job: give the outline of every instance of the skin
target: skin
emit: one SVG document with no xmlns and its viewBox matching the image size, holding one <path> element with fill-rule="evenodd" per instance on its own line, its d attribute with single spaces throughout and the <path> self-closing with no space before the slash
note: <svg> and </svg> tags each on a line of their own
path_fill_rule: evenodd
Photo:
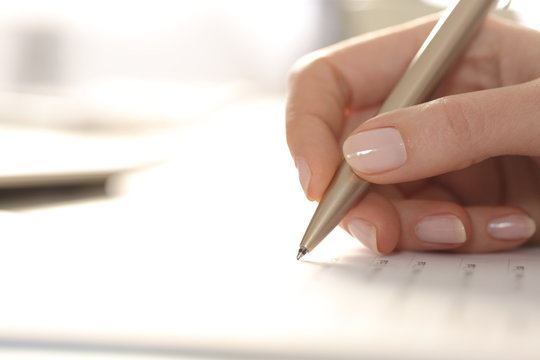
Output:
<svg viewBox="0 0 540 360">
<path fill-rule="evenodd" d="M 484 252 L 508 250 L 529 242 L 540 243 L 540 231 L 531 236 L 500 240 L 490 235 L 486 227 L 494 219 L 510 215 L 531 219 L 540 225 L 540 49 L 540 33 L 494 18 L 488 19 L 451 72 L 440 85 L 431 102 L 374 116 L 389 93 L 436 22 L 436 17 L 430 16 L 396 27 L 350 39 L 305 56 L 297 62 L 290 75 L 286 117 L 287 139 L 291 154 L 296 163 L 304 162 L 303 184 L 306 195 L 310 200 L 319 201 L 344 156 L 342 148 L 344 142 L 350 135 L 378 128 L 395 128 L 401 134 L 407 154 L 406 162 L 398 168 L 369 174 L 354 171 L 362 178 L 374 184 L 363 201 L 348 214 L 341 224 L 346 230 L 351 219 L 361 219 L 375 228 L 377 243 L 375 251 L 387 253 L 397 250 L 445 250 L 463 252 Z M 415 233 L 415 227 L 425 217 L 442 214 L 456 216 L 465 227 L 466 241 L 460 244 L 438 244 L 421 241 Z"/>
</svg>

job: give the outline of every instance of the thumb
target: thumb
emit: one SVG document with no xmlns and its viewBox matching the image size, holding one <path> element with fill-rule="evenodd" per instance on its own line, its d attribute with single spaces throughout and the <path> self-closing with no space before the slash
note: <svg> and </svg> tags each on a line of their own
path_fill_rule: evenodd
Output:
<svg viewBox="0 0 540 360">
<path fill-rule="evenodd" d="M 376 183 L 396 183 L 421 179 L 465 168 L 488 158 L 500 155 L 519 155 L 540 156 L 540 80 L 524 84 L 445 97 L 423 104 L 382 114 L 363 123 L 347 138 L 343 146 L 344 157 L 355 173 L 366 180 Z"/>
</svg>

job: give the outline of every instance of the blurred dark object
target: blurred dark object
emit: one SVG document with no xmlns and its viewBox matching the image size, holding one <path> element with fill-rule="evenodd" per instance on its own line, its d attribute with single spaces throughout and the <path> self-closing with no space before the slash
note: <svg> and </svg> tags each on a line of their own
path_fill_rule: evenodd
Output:
<svg viewBox="0 0 540 360">
<path fill-rule="evenodd" d="M 85 183 L 63 185 L 61 186 L 57 185 L 0 189 L 0 209 L 9 210 L 19 210 L 28 208 L 47 207 L 55 204 L 96 199 L 108 198 L 111 194 L 107 190 L 107 179 L 96 179 Z"/>
</svg>

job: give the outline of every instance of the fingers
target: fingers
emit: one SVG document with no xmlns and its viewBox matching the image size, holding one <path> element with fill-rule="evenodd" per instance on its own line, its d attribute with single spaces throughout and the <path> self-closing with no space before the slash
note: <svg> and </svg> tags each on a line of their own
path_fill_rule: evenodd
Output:
<svg viewBox="0 0 540 360">
<path fill-rule="evenodd" d="M 472 223 L 470 241 L 468 241 L 458 250 L 462 252 L 487 252 L 508 250 L 516 247 L 522 244 L 532 237 L 536 230 L 535 222 L 524 212 L 518 209 L 509 207 L 469 207 L 467 210 Z"/>
<path fill-rule="evenodd" d="M 313 200 L 319 200 L 331 179 L 338 165 L 343 160 L 338 141 L 349 91 L 342 83 L 338 75 L 326 61 L 321 60 L 311 64 L 308 69 L 292 77 L 287 104 L 286 119 L 287 141 L 292 155 L 298 169 L 301 183 L 307 197 Z"/>
<path fill-rule="evenodd" d="M 512 249 L 526 242 L 536 231 L 535 222 L 523 211 L 516 208 L 503 206 L 485 207 L 462 207 L 452 202 L 444 201 L 389 199 L 371 191 L 362 202 L 347 215 L 342 224 L 346 230 L 370 249 L 379 253 L 388 253 L 394 250 L 428 251 L 447 250 L 461 252 L 490 252 Z"/>
<path fill-rule="evenodd" d="M 357 114 L 369 108 L 376 109 L 405 70 L 411 59 L 435 23 L 436 18 L 432 17 L 374 35 L 365 36 L 346 41 L 306 56 L 297 63 L 290 76 L 286 115 L 287 141 L 293 158 L 299 171 L 300 180 L 306 194 L 311 200 L 319 200 L 343 158 L 341 151 L 341 143 L 344 132 L 350 132 L 346 119 L 352 110 Z M 373 115 L 375 110 L 368 110 L 363 120 Z"/>
<path fill-rule="evenodd" d="M 394 204 L 400 215 L 401 225 L 401 236 L 397 249 L 418 251 L 435 250 L 450 250 L 468 253 L 489 252 L 507 250 L 517 247 L 527 241 L 534 233 L 536 228 L 533 220 L 524 212 L 516 208 L 503 206 L 485 207 L 462 207 L 452 202 L 444 202 L 421 200 L 403 200 Z"/>
<path fill-rule="evenodd" d="M 519 155 L 540 156 L 540 129 L 537 125 L 537 120 L 540 116 L 540 108 L 537 103 L 540 98 L 540 80 L 520 85 L 452 96 L 444 98 L 420 105 L 383 114 L 363 123 L 344 143 L 343 150 L 346 159 L 356 173 L 368 181 L 378 183 L 396 183 L 425 178 L 465 168 L 486 159 L 500 155 Z"/>
<path fill-rule="evenodd" d="M 399 215 L 396 209 L 388 198 L 374 191 L 370 191 L 356 207 L 350 211 L 341 223 L 342 227 L 369 249 L 377 253 L 385 254 L 393 251 L 396 247 L 400 238 L 401 227 L 396 225 L 400 224 L 400 220 Z"/>
</svg>

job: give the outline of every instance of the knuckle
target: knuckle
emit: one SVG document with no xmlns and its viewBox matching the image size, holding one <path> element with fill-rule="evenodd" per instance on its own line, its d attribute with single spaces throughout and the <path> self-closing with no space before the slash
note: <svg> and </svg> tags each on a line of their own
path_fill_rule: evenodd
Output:
<svg viewBox="0 0 540 360">
<path fill-rule="evenodd" d="M 442 117 L 444 133 L 440 135 L 459 143 L 465 143 L 470 146 L 474 145 L 475 139 L 479 139 L 484 131 L 484 124 L 483 113 L 480 107 L 475 103 L 462 97 L 459 99 L 452 96 L 440 98 L 439 103 Z"/>
<path fill-rule="evenodd" d="M 304 79 L 308 79 L 321 71 L 321 67 L 326 66 L 324 58 L 324 54 L 321 53 L 321 51 L 316 51 L 303 56 L 296 60 L 288 74 L 288 80 L 289 88 L 293 87 L 294 84 L 300 82 Z"/>
</svg>

